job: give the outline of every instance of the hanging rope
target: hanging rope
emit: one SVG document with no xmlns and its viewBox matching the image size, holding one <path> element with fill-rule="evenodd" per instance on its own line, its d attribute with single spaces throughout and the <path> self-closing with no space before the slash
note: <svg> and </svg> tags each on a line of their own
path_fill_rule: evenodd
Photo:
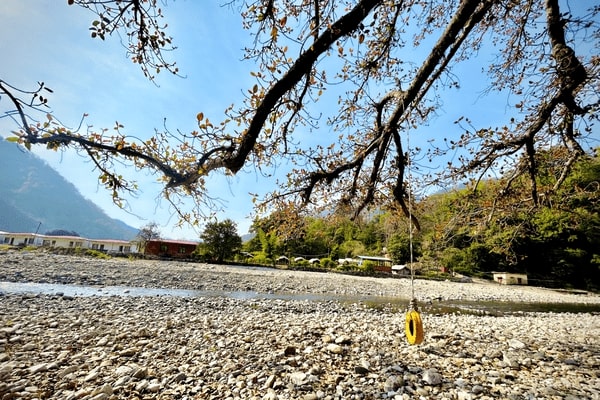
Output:
<svg viewBox="0 0 600 400">
<path fill-rule="evenodd" d="M 412 211 L 412 203 L 411 188 L 412 187 L 408 186 L 408 201 L 409 223 L 409 262 L 411 274 L 411 298 L 414 302 L 415 299 L 414 278 L 414 270 L 413 247 L 413 234 Z M 408 172 L 408 176 L 409 186 L 412 179 L 410 165 L 411 161 L 410 150 L 410 146 L 407 164 Z M 409 139 L 406 140 L 409 147 Z"/>
<path fill-rule="evenodd" d="M 410 186 L 408 188 L 408 202 L 409 224 L 409 260 L 411 276 L 411 300 L 409 304 L 409 308 L 406 315 L 405 327 L 405 331 L 408 342 L 412 345 L 422 343 L 424 336 L 422 321 L 418 308 L 415 292 L 414 278 L 415 274 L 414 268 L 413 249 L 413 228 L 414 230 L 412 219 L 412 192 Z M 409 186 L 412 181 L 410 145 L 410 134 L 407 132 L 407 160 L 408 178 Z"/>
</svg>

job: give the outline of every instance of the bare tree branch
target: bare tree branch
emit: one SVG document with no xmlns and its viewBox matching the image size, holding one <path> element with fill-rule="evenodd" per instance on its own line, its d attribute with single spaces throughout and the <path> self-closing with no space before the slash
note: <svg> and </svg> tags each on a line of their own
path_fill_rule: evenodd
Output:
<svg viewBox="0 0 600 400">
<path fill-rule="evenodd" d="M 198 130 L 183 134 L 157 130 L 149 140 L 123 134 L 119 123 L 110 135 L 108 130 L 81 132 L 65 127 L 47 111 L 47 99 L 42 96 L 43 83 L 33 92 L 21 91 L 0 79 L 0 95 L 10 106 L 4 117 L 12 118 L 18 128 L 14 139 L 27 146 L 44 145 L 55 149 L 68 147 L 78 149 L 94 162 L 104 183 L 118 200 L 118 193 L 135 190 L 135 183 L 125 181 L 114 168 L 120 163 L 157 173 L 164 186 L 164 198 L 176 205 L 175 196 L 190 197 L 197 203 L 211 200 L 203 182 L 210 173 L 236 174 L 249 164 L 258 169 L 276 164 L 280 158 L 295 166 L 279 189 L 265 199 L 279 202 L 291 197 L 303 205 L 330 207 L 337 205 L 358 213 L 370 207 L 390 206 L 392 202 L 418 223 L 411 211 L 415 187 L 426 183 L 406 182 L 406 166 L 423 153 L 402 143 L 420 125 L 427 124 L 441 107 L 440 91 L 459 87 L 453 67 L 476 54 L 483 42 L 497 46 L 497 59 L 486 67 L 493 80 L 485 94 L 506 93 L 518 100 L 510 120 L 498 127 L 478 128 L 470 124 L 460 139 L 433 145 L 424 156 L 444 156 L 453 151 L 458 156 L 436 175 L 421 177 L 429 183 L 472 179 L 482 183 L 492 173 L 501 174 L 505 192 L 520 175 L 528 176 L 533 206 L 542 203 L 540 192 L 554 190 L 564 182 L 576 158 L 584 154 L 582 125 L 593 123 L 599 102 L 600 60 L 597 44 L 586 54 L 577 52 L 577 31 L 586 31 L 585 38 L 600 37 L 599 7 L 591 7 L 589 13 L 574 19 L 561 12 L 562 0 L 527 1 L 495 0 L 459 0 L 424 2 L 417 0 L 355 0 L 345 3 L 334 0 L 257 0 L 239 3 L 244 25 L 255 38 L 255 49 L 246 49 L 246 58 L 256 62 L 256 84 L 248 91 L 243 103 L 227 109 L 222 123 L 212 123 L 201 112 L 197 113 Z M 95 13 L 90 34 L 103 40 L 118 34 L 133 62 L 138 63 L 149 79 L 162 69 L 178 75 L 178 68 L 165 56 L 175 48 L 165 26 L 159 0 L 69 0 Z M 538 155 L 552 145 L 562 146 L 569 155 L 553 187 L 538 184 Z M 324 112 L 314 104 L 324 90 L 338 86 L 341 93 L 335 110 Z M 294 134 L 299 125 L 324 136 L 338 135 L 313 146 L 305 145 Z M 423 48 L 424 43 L 434 43 L 422 61 L 415 62 L 408 53 Z M 175 205 L 181 219 L 194 220 Z M 409 27 L 418 27 L 409 35 Z"/>
</svg>

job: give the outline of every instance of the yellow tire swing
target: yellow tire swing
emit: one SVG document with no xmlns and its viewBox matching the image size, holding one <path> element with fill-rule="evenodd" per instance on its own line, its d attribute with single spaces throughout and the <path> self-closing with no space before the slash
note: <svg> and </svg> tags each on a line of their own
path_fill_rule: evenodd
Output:
<svg viewBox="0 0 600 400">
<path fill-rule="evenodd" d="M 405 331 L 408 343 L 411 345 L 417 345 L 422 343 L 424 338 L 424 333 L 422 321 L 421 317 L 416 304 L 416 299 L 413 298 L 410 303 L 409 309 L 406 315 Z"/>
<path fill-rule="evenodd" d="M 413 253 L 413 236 L 412 209 L 411 189 L 409 187 L 408 194 L 409 228 L 409 246 L 410 260 L 411 282 L 411 287 L 412 295 L 408 310 L 406 314 L 405 325 L 405 332 L 407 340 L 410 345 L 418 345 L 422 343 L 424 339 L 424 334 L 423 325 L 420 313 L 418 309 L 417 302 L 414 291 L 414 276 Z M 409 181 L 411 180 L 410 167 L 410 154 L 408 157 L 407 166 L 409 174 Z M 410 143 L 406 146 L 410 149 Z"/>
</svg>

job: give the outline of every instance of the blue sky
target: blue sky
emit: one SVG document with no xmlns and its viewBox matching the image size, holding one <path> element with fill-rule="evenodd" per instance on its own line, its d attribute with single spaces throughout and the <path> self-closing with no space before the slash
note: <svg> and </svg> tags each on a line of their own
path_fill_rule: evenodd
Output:
<svg viewBox="0 0 600 400">
<path fill-rule="evenodd" d="M 170 1 L 164 9 L 169 32 L 178 48 L 172 55 L 185 79 L 165 73 L 159 74 L 155 84 L 146 79 L 138 66 L 129 61 L 117 37 L 111 37 L 104 41 L 91 38 L 88 29 L 94 16 L 85 9 L 67 5 L 67 0 L 0 0 L 0 53 L 3 59 L 0 65 L 0 76 L 6 81 L 23 88 L 34 88 L 37 81 L 43 81 L 55 92 L 50 98 L 51 111 L 67 126 L 76 127 L 84 113 L 90 114 L 85 122 L 99 129 L 113 127 L 116 121 L 124 125 L 126 134 L 147 138 L 157 129 L 162 129 L 164 117 L 169 130 L 188 132 L 197 128 L 196 116 L 199 111 L 213 121 L 221 121 L 225 107 L 242 102 L 243 92 L 255 84 L 250 72 L 255 66 L 241 60 L 244 47 L 252 45 L 252 37 L 242 29 L 239 12 L 216 1 L 198 1 L 186 0 Z M 79 189 L 82 194 L 96 203 L 112 217 L 119 218 L 135 228 L 154 220 L 160 225 L 163 236 L 171 238 L 195 239 L 199 234 L 190 228 L 173 228 L 176 219 L 166 202 L 160 200 L 160 186 L 152 176 L 130 170 L 142 189 L 136 198 L 128 198 L 132 212 L 122 211 L 112 203 L 110 194 L 98 186 L 97 173 L 90 162 L 71 151 L 55 153 L 34 146 L 33 150 Z M 478 56 L 462 67 L 469 79 L 461 81 L 461 92 L 445 98 L 443 107 L 435 120 L 411 136 L 411 144 L 424 146 L 428 138 L 454 135 L 460 131 L 452 122 L 468 110 L 476 116 L 474 121 L 484 126 L 494 126 L 505 123 L 510 109 L 507 97 L 484 98 L 480 96 L 486 85 L 480 66 L 490 61 L 484 50 Z M 218 216 L 220 220 L 230 218 L 238 223 L 239 234 L 246 233 L 251 223 L 252 202 L 249 193 L 266 193 L 274 188 L 274 178 L 267 179 L 248 168 L 234 177 L 212 176 L 209 186 L 210 196 L 222 198 L 225 211 Z M 6 136 L 15 127 L 0 119 L 0 135 Z M 426 55 L 414 53 L 415 60 Z"/>
<path fill-rule="evenodd" d="M 230 8 L 219 6 L 219 2 L 178 1 L 169 3 L 167 11 L 168 32 L 173 36 L 178 47 L 173 56 L 185 79 L 165 73 L 157 75 L 156 85 L 146 79 L 137 65 L 129 62 L 117 36 L 103 41 L 90 38 L 89 27 L 94 15 L 80 7 L 68 6 L 66 1 L 48 0 L 1 0 L 0 5 L 0 53 L 4 59 L 0 68 L 4 80 L 22 88 L 34 88 L 37 81 L 44 81 L 54 92 L 50 98 L 51 111 L 67 126 L 76 127 L 84 113 L 90 114 L 86 122 L 98 128 L 112 128 L 116 121 L 124 125 L 125 133 L 148 138 L 155 128 L 162 129 L 165 117 L 167 126 L 172 130 L 190 131 L 197 128 L 196 115 L 200 110 L 211 120 L 220 120 L 226 107 L 242 99 L 242 90 L 252 86 L 251 65 L 241 63 L 242 50 L 250 38 L 242 28 L 239 14 Z M 98 186 L 97 175 L 90 162 L 71 151 L 55 153 L 33 146 L 33 152 L 40 156 L 76 186 L 84 196 L 94 201 L 112 217 L 118 218 L 137 228 L 153 220 L 158 223 L 164 236 L 175 238 L 197 238 L 198 234 L 189 228 L 172 229 L 175 219 L 166 201 L 160 201 L 160 185 L 155 182 L 155 177 L 140 173 L 134 175 L 141 188 L 138 198 L 128 198 L 133 214 L 121 210 L 112 203 L 110 194 Z M 252 210 L 250 192 L 265 192 L 273 187 L 272 182 L 263 180 L 253 172 L 244 172 L 235 177 L 214 176 L 210 182 L 211 195 L 222 199 L 226 210 L 218 219 L 230 218 L 237 222 L 240 235 L 246 233 L 251 222 L 249 216 Z M 3 137 L 13 128 L 6 120 L 0 120 Z"/>
</svg>

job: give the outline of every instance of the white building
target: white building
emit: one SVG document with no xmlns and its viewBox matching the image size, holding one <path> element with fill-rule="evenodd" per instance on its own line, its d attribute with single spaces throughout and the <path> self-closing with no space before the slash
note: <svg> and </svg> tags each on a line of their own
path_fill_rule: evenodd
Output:
<svg viewBox="0 0 600 400">
<path fill-rule="evenodd" d="M 492 272 L 494 281 L 504 285 L 527 285 L 527 275 L 519 273 L 497 272 Z"/>
<path fill-rule="evenodd" d="M 13 246 L 29 246 L 27 245 L 36 246 L 41 246 L 42 242 L 41 235 L 33 233 L 20 233 L 2 232 L 3 239 L 1 243 L 6 244 Z"/>
<path fill-rule="evenodd" d="M 12 246 L 27 246 L 82 249 L 91 249 L 100 251 L 111 254 L 120 253 L 128 254 L 137 252 L 137 243 L 123 240 L 103 239 L 88 239 L 83 237 L 73 236 L 65 236 L 47 235 L 32 233 L 13 233 L 0 231 L 0 244 L 6 244 Z"/>
<path fill-rule="evenodd" d="M 137 243 L 123 240 L 101 239 L 88 239 L 89 247 L 87 248 L 101 251 L 111 254 L 112 253 L 125 253 L 125 254 L 137 252 Z"/>
<path fill-rule="evenodd" d="M 411 275 L 411 269 L 406 265 L 392 265 L 391 270 L 392 268 L 392 274 L 397 275 L 405 275 L 403 276 Z"/>
</svg>

